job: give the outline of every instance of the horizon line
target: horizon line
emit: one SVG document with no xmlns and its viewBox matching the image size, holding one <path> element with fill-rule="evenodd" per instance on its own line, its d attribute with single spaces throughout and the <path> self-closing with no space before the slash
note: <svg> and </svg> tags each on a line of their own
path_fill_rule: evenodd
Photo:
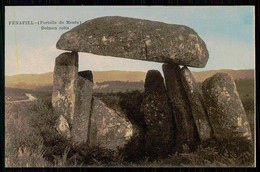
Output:
<svg viewBox="0 0 260 172">
<path fill-rule="evenodd" d="M 244 70 L 256 70 L 254 69 L 232 69 L 228 68 L 230 69 L 215 69 L 209 70 L 197 71 L 193 71 L 189 69 L 192 72 L 198 73 L 199 72 L 216 71 L 223 70 L 231 70 L 236 71 L 241 70 L 239 71 Z M 18 74 L 8 75 L 5 74 L 5 78 L 6 76 L 10 77 L 13 76 L 28 75 L 40 75 L 49 73 L 53 73 L 53 71 L 49 71 L 51 72 L 37 73 L 24 73 L 17 75 Z M 131 71 L 131 70 L 129 71 L 125 70 L 127 71 L 123 70 L 103 70 L 105 71 L 97 70 L 91 71 L 93 70 L 90 71 L 95 72 L 110 72 L 114 71 L 127 72 L 137 72 L 148 73 L 145 71 Z M 80 70 L 83 71 L 88 71 L 86 70 Z"/>
</svg>

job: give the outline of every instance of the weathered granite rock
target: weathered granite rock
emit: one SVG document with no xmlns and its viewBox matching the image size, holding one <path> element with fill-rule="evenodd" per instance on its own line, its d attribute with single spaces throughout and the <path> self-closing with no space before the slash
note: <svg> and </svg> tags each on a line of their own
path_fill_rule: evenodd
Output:
<svg viewBox="0 0 260 172">
<path fill-rule="evenodd" d="M 197 67 L 204 67 L 208 60 L 208 52 L 205 44 L 195 31 L 186 26 L 172 24 L 168 24 L 161 22 L 115 16 L 111 16 L 107 17 L 102 17 L 86 21 L 82 24 L 63 34 L 57 42 L 56 47 L 59 49 L 91 53 L 99 55 L 119 57 L 142 60 L 160 62 L 173 62 L 182 65 Z"/>
<path fill-rule="evenodd" d="M 54 72 L 53 78 L 54 78 L 53 82 L 52 103 L 55 112 L 61 115 L 66 119 L 68 123 L 70 128 L 71 128 L 73 118 L 75 111 L 75 106 L 76 90 L 78 74 L 78 53 L 74 52 L 68 53 L 70 52 L 65 52 L 60 55 L 56 58 Z"/>
<path fill-rule="evenodd" d="M 160 72 L 156 70 L 149 70 L 146 76 L 145 83 L 145 92 L 143 101 L 141 109 L 144 115 L 144 119 L 147 129 L 145 135 L 145 146 L 146 152 L 155 156 L 164 157 L 173 150 L 174 142 L 174 121 L 172 111 L 169 103 L 167 94 L 166 89 L 164 85 L 164 80 Z"/>
<path fill-rule="evenodd" d="M 197 130 L 191 111 L 191 109 L 188 98 L 183 87 L 180 76 L 181 76 L 181 74 L 180 67 L 177 65 L 171 64 L 163 64 L 163 69 L 165 80 L 167 92 L 172 109 L 176 125 L 176 145 L 178 149 L 182 149 L 184 147 L 188 146 L 188 148 L 192 150 L 195 149 L 199 141 L 199 138 Z"/>
<path fill-rule="evenodd" d="M 79 142 L 87 142 L 89 126 L 92 99 L 93 89 L 93 76 L 91 71 L 83 71 L 78 73 L 77 93 L 75 107 L 75 116 L 73 121 L 72 132 L 72 136 L 74 141 Z"/>
<path fill-rule="evenodd" d="M 210 124 L 209 123 L 207 114 L 203 101 L 202 97 L 200 93 L 200 89 L 195 79 L 190 71 L 187 67 L 183 67 L 181 70 L 181 76 L 182 84 L 183 86 L 189 101 L 190 102 L 191 110 L 197 129 L 199 136 L 201 141 L 206 141 L 206 140 L 211 138 L 212 133 Z"/>
<path fill-rule="evenodd" d="M 92 145 L 98 145 L 105 148 L 113 150 L 117 150 L 117 148 L 123 148 L 127 142 L 128 141 L 130 140 L 133 134 L 133 130 L 132 125 L 123 115 L 108 107 L 101 101 L 95 97 L 93 97 L 93 102 L 91 115 L 89 135 L 89 143 Z"/>
<path fill-rule="evenodd" d="M 248 120 L 243 106 L 236 88 L 236 86 L 232 76 L 226 73 L 218 73 L 204 81 L 202 87 L 203 91 L 203 95 L 205 99 L 210 122 L 212 126 L 214 135 L 218 139 L 230 140 L 236 138 L 246 140 L 252 140 L 252 136 Z"/>
<path fill-rule="evenodd" d="M 63 116 L 64 115 L 59 115 L 61 116 L 57 119 L 56 123 L 56 127 L 55 127 L 59 134 L 63 135 L 65 138 L 70 138 L 71 134 L 70 133 L 70 129 L 69 125 L 67 121 Z"/>
</svg>

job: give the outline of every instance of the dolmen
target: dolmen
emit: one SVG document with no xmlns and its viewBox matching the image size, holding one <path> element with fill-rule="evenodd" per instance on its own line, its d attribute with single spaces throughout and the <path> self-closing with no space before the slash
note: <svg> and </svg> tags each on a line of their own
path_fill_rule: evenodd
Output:
<svg viewBox="0 0 260 172">
<path fill-rule="evenodd" d="M 55 112 L 59 114 L 57 121 L 57 131 L 65 137 L 70 138 L 76 143 L 85 142 L 114 150 L 124 147 L 140 130 L 135 130 L 129 119 L 122 113 L 110 108 L 98 98 L 93 96 L 93 76 L 91 71 L 78 71 L 78 52 L 90 53 L 100 55 L 163 63 L 162 67 L 164 76 L 157 70 L 148 70 L 145 81 L 145 87 L 141 109 L 145 125 L 145 132 L 142 144 L 147 155 L 154 155 L 160 157 L 164 157 L 176 151 L 188 150 L 193 151 L 199 144 L 212 139 L 228 140 L 232 137 L 252 141 L 251 131 L 246 114 L 236 89 L 235 83 L 230 75 L 221 73 L 213 76 L 204 81 L 201 89 L 188 67 L 204 68 L 207 63 L 209 54 L 205 43 L 195 31 L 186 26 L 126 17 L 109 16 L 89 20 L 67 32 L 62 34 L 56 45 L 58 49 L 69 51 L 63 53 L 56 58 L 54 72 L 52 102 Z"/>
</svg>

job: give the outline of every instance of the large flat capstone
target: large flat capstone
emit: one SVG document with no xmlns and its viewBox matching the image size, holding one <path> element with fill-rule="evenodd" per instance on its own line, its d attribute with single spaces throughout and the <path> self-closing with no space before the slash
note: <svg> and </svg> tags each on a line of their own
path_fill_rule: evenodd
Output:
<svg viewBox="0 0 260 172">
<path fill-rule="evenodd" d="M 110 56 L 134 59 L 158 62 L 172 62 L 181 65 L 196 67 L 204 67 L 208 60 L 209 55 L 205 43 L 194 30 L 186 26 L 173 24 L 168 24 L 161 22 L 115 16 L 111 16 L 107 17 L 103 17 L 89 20 L 67 32 L 62 35 L 58 41 L 56 46 L 58 49 L 91 53 L 99 55 Z"/>
</svg>

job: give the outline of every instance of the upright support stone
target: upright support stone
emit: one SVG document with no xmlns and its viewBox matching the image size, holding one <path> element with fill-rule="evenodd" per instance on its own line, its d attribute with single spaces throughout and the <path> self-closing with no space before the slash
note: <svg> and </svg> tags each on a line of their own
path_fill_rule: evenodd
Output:
<svg viewBox="0 0 260 172">
<path fill-rule="evenodd" d="M 63 121 L 68 123 L 70 129 L 72 128 L 71 127 L 75 111 L 75 106 L 76 90 L 78 74 L 78 53 L 76 52 L 65 52 L 60 55 L 56 58 L 53 79 L 54 77 L 53 84 L 52 103 L 55 113 L 58 113 L 59 115 L 64 117 L 64 118 L 60 118 L 58 119 L 63 119 Z M 59 132 L 64 133 L 59 127 L 57 128 Z M 60 121 L 57 122 L 60 123 Z"/>
<path fill-rule="evenodd" d="M 181 70 L 181 78 L 183 86 L 187 96 L 190 103 L 192 114 L 195 121 L 195 122 L 199 136 L 201 141 L 206 141 L 206 140 L 211 138 L 212 130 L 211 132 L 211 127 L 209 123 L 207 113 L 205 108 L 203 104 L 202 97 L 200 93 L 200 89 L 195 79 L 190 71 L 187 67 L 183 67 Z"/>
<path fill-rule="evenodd" d="M 92 98 L 93 90 L 93 76 L 91 71 L 83 71 L 78 73 L 78 77 L 77 90 L 75 108 L 75 114 L 72 127 L 72 137 L 75 142 L 87 142 L 89 128 L 89 124 L 91 109 Z"/>
<path fill-rule="evenodd" d="M 166 88 L 173 112 L 174 117 L 176 124 L 176 149 L 181 149 L 184 147 L 188 146 L 189 149 L 195 149 L 199 141 L 199 138 L 195 123 L 193 117 L 191 113 L 191 108 L 186 94 L 182 84 L 180 76 L 181 76 L 180 68 L 178 65 L 172 64 L 164 64 L 163 66 L 163 70 L 165 78 Z"/>
<path fill-rule="evenodd" d="M 203 90 L 203 95 L 206 101 L 207 111 L 208 111 L 209 119 L 211 123 L 215 137 L 220 140 L 229 140 L 233 141 L 236 140 L 242 144 L 242 141 L 252 141 L 252 137 L 250 127 L 245 111 L 238 93 L 236 87 L 235 83 L 231 75 L 224 73 L 218 73 L 204 81 L 202 86 Z"/>
<path fill-rule="evenodd" d="M 108 107 L 101 101 L 98 98 L 94 97 L 93 98 L 91 117 L 89 130 L 89 138 L 88 142 L 92 145 L 98 146 L 109 149 L 113 150 L 117 150 L 117 148 L 123 148 L 128 142 L 132 137 L 134 133 L 132 124 L 127 120 L 126 115 L 124 115 Z"/>
<path fill-rule="evenodd" d="M 174 122 L 171 108 L 169 103 L 167 94 L 166 89 L 164 84 L 164 80 L 160 72 L 156 70 L 149 70 L 146 76 L 145 83 L 145 92 L 143 101 L 141 109 L 144 115 L 144 118 L 147 129 L 145 133 L 145 150 L 147 154 L 156 157 L 165 157 L 173 151 L 174 141 Z"/>
</svg>

